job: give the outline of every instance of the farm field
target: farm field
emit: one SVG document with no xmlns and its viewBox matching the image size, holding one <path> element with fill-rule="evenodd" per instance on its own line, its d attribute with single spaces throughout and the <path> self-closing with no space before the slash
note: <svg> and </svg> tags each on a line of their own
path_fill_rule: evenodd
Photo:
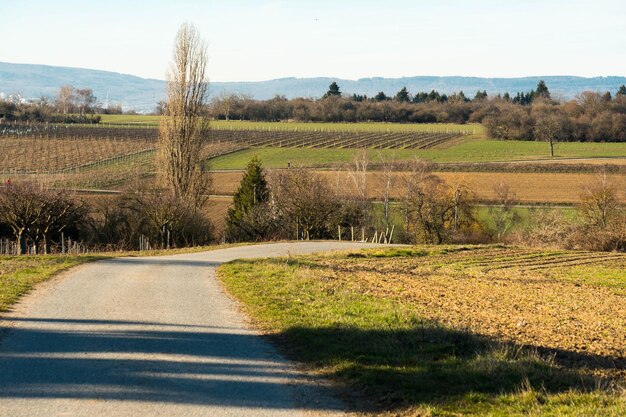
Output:
<svg viewBox="0 0 626 417">
<path fill-rule="evenodd" d="M 322 373 L 356 387 L 369 400 L 373 415 L 510 416 L 544 415 L 573 416 L 622 416 L 626 411 L 626 400 L 621 389 L 626 381 L 626 254 L 567 251 L 546 251 L 501 246 L 421 246 L 292 258 L 238 261 L 222 266 L 219 276 L 230 293 L 242 302 L 256 324 L 271 335 L 284 351 Z"/>
<path fill-rule="evenodd" d="M 598 174 L 588 173 L 579 174 L 567 173 L 530 173 L 466 172 L 462 173 L 450 172 L 436 172 L 435 175 L 450 183 L 461 183 L 470 187 L 476 194 L 477 199 L 483 201 L 493 200 L 496 196 L 493 188 L 503 182 L 509 185 L 516 194 L 519 201 L 525 203 L 561 203 L 570 204 L 578 202 L 585 186 L 593 184 L 599 180 Z M 214 182 L 214 193 L 221 195 L 232 195 L 240 183 L 243 173 L 238 171 L 213 172 Z M 381 199 L 383 191 L 383 180 L 378 172 L 369 172 L 367 176 L 368 194 L 371 199 Z M 342 185 L 350 183 L 349 174 L 345 171 L 322 170 L 318 172 L 327 178 L 330 183 Z M 403 198 L 403 182 L 408 173 L 397 173 L 393 176 L 395 185 L 392 190 L 391 197 L 396 199 Z M 606 177 L 614 184 L 617 190 L 626 190 L 626 177 L 622 174 L 610 174 Z M 626 204 L 626 194 L 618 192 L 618 197 Z"/>
<path fill-rule="evenodd" d="M 549 148 L 547 143 L 523 141 L 500 141 L 465 138 L 460 143 L 435 149 L 417 150 L 395 149 L 371 150 L 370 155 L 373 162 L 383 156 L 388 159 L 393 157 L 397 160 L 409 160 L 417 157 L 440 163 L 467 162 L 490 162 L 533 161 L 544 160 L 552 162 L 563 160 L 567 158 L 615 158 L 623 160 L 626 155 L 626 143 L 562 143 L 557 145 L 556 158 L 549 159 Z M 258 156 L 268 168 L 285 168 L 289 162 L 292 166 L 315 167 L 327 167 L 351 161 L 360 150 L 353 149 L 267 148 L 248 149 L 213 159 L 210 165 L 215 169 L 243 169 L 251 157 Z M 583 162 L 577 159 L 577 163 Z"/>
<path fill-rule="evenodd" d="M 359 132 L 418 132 L 427 131 L 442 132 L 458 130 L 477 135 L 482 135 L 484 131 L 481 125 L 477 124 L 466 125 L 462 124 L 446 124 L 442 123 L 432 124 L 375 123 L 331 123 L 309 122 L 259 122 L 231 120 L 231 121 L 218 120 L 210 122 L 210 128 L 218 130 L 257 130 L 310 131 Z M 145 115 L 103 115 L 101 115 L 101 124 L 105 125 L 150 127 L 157 127 L 161 116 Z"/>
</svg>

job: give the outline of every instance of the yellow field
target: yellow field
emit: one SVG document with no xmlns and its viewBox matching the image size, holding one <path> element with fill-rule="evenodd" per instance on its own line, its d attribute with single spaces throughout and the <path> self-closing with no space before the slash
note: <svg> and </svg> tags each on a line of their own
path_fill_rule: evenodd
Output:
<svg viewBox="0 0 626 417">
<path fill-rule="evenodd" d="M 585 186 L 592 184 L 598 180 L 598 175 L 589 173 L 579 174 L 557 173 L 455 173 L 444 172 L 435 174 L 449 183 L 462 183 L 467 185 L 476 193 L 476 197 L 480 200 L 492 200 L 496 197 L 493 188 L 502 182 L 507 183 L 516 194 L 519 201 L 523 203 L 565 203 L 570 204 L 578 202 Z M 238 186 L 243 173 L 239 171 L 214 172 L 214 193 L 222 195 L 232 195 Z M 380 199 L 382 195 L 382 180 L 380 173 L 369 172 L 367 177 L 370 199 Z M 344 171 L 316 171 L 328 179 L 331 184 L 350 184 L 349 174 Z M 609 180 L 614 184 L 622 201 L 626 203 L 626 176 L 617 174 L 608 175 Z M 391 194 L 394 199 L 403 198 L 403 184 L 408 173 L 396 173 L 394 177 L 394 186 Z"/>
</svg>

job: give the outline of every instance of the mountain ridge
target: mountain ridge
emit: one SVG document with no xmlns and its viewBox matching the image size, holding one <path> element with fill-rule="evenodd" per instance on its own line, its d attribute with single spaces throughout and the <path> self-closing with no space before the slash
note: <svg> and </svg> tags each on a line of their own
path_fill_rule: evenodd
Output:
<svg viewBox="0 0 626 417">
<path fill-rule="evenodd" d="M 615 93 L 619 86 L 626 83 L 626 76 L 607 76 L 589 77 L 567 76 L 486 77 L 464 76 L 405 76 L 396 78 L 366 77 L 355 80 L 327 77 L 298 78 L 288 77 L 262 81 L 222 82 L 210 82 L 209 92 L 210 96 L 233 93 L 249 95 L 256 99 L 267 99 L 279 94 L 288 98 L 303 97 L 321 97 L 331 82 L 336 81 L 345 94 L 365 94 L 371 97 L 380 91 L 392 96 L 404 86 L 412 93 L 433 90 L 448 94 L 460 91 L 471 97 L 477 91 L 486 90 L 489 95 L 507 92 L 511 94 L 528 91 L 535 88 L 538 81 L 544 79 L 554 96 L 569 99 L 586 90 Z M 165 98 L 165 81 L 110 71 L 36 64 L 20 64 L 0 62 L 0 92 L 5 96 L 18 93 L 27 100 L 42 96 L 54 97 L 62 85 L 69 84 L 82 88 L 92 88 L 96 97 L 104 104 L 108 96 L 108 103 L 121 104 L 125 110 L 131 109 L 141 112 L 152 112 L 157 102 Z"/>
</svg>

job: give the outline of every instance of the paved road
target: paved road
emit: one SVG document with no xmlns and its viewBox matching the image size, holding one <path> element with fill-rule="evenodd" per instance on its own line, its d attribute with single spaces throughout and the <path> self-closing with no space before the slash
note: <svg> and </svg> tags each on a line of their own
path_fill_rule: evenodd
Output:
<svg viewBox="0 0 626 417">
<path fill-rule="evenodd" d="M 0 343 L 0 417 L 103 416 L 284 416 L 341 414 L 341 403 L 329 395 L 314 380 L 298 371 L 246 325 L 235 304 L 222 291 L 215 278 L 215 267 L 223 262 L 241 258 L 265 257 L 372 246 L 334 242 L 308 242 L 263 245 L 233 248 L 201 253 L 156 257 L 110 259 L 82 266 L 40 287 L 0 321 L 2 332 Z"/>
</svg>

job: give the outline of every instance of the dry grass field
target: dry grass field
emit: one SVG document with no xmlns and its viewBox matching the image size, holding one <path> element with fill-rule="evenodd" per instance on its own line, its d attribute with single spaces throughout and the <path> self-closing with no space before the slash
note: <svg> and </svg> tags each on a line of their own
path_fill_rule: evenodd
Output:
<svg viewBox="0 0 626 417">
<path fill-rule="evenodd" d="M 516 194 L 519 201 L 523 203 L 561 203 L 570 204 L 578 202 L 585 186 L 591 185 L 598 181 L 598 174 L 588 173 L 579 174 L 571 173 L 501 173 L 465 172 L 461 173 L 449 172 L 437 172 L 437 176 L 450 183 L 462 183 L 468 185 L 476 194 L 477 200 L 488 201 L 495 199 L 494 187 L 503 182 L 509 185 Z M 214 173 L 214 193 L 221 195 L 232 195 L 238 186 L 242 176 L 242 171 L 225 171 Z M 369 196 L 374 199 L 380 199 L 382 195 L 383 181 L 380 173 L 370 171 L 367 176 Z M 339 185 L 342 189 L 349 186 L 351 181 L 350 174 L 344 171 L 318 171 L 332 184 Z M 626 203 L 626 176 L 619 174 L 612 174 L 607 177 L 618 191 L 619 198 Z M 394 186 L 391 194 L 393 198 L 403 198 L 403 184 L 408 174 L 404 173 L 396 173 L 394 177 Z"/>
<path fill-rule="evenodd" d="M 626 411 L 626 254 L 571 251 L 546 251 L 502 246 L 419 246 L 273 260 L 239 261 L 223 266 L 220 275 L 228 290 L 245 304 L 248 313 L 260 327 L 276 337 L 275 341 L 293 356 L 329 376 L 343 380 L 365 394 L 374 415 L 433 416 L 622 416 Z"/>
</svg>

